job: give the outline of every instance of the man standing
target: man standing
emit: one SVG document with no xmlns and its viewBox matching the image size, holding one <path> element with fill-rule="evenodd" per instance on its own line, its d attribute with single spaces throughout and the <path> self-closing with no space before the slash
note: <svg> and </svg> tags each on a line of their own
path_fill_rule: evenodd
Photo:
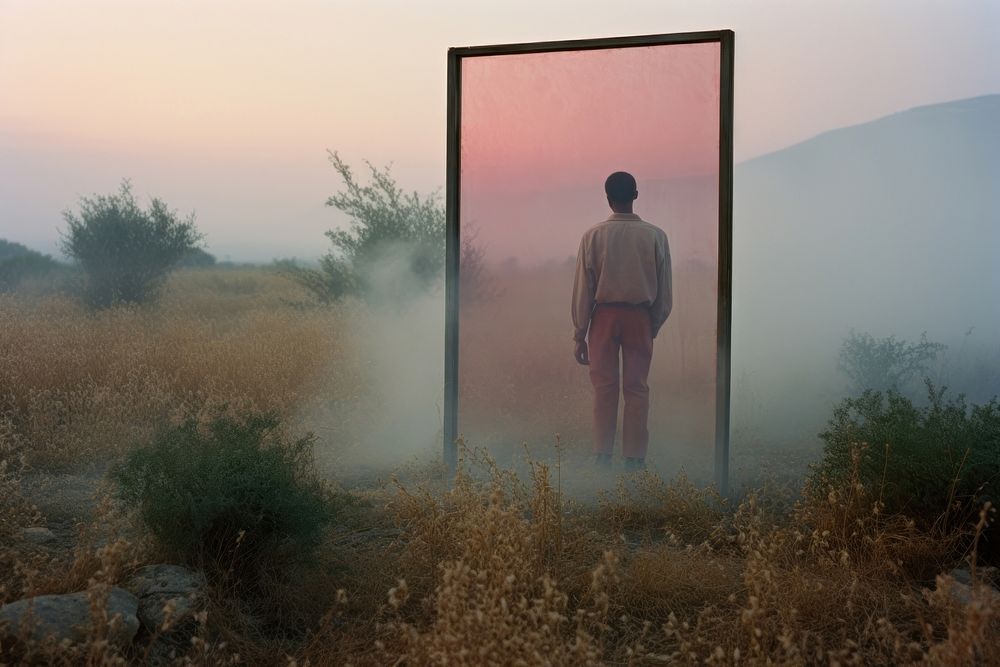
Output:
<svg viewBox="0 0 1000 667">
<path fill-rule="evenodd" d="M 584 232 L 578 253 L 572 305 L 576 361 L 588 367 L 594 391 L 593 419 L 594 447 L 598 465 L 610 467 L 617 422 L 619 390 L 619 356 L 621 360 L 621 385 L 624 398 L 623 429 L 623 451 L 627 471 L 644 469 L 649 437 L 648 431 L 649 391 L 647 380 L 651 360 L 653 340 L 672 310 L 671 265 L 667 237 L 663 230 L 644 221 L 632 211 L 638 195 L 635 178 L 627 172 L 615 172 L 606 179 L 605 190 L 612 215 Z"/>
</svg>

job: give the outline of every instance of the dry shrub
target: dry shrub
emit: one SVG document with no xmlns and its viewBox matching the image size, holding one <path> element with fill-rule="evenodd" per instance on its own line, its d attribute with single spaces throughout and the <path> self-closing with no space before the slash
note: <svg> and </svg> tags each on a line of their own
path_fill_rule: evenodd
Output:
<svg viewBox="0 0 1000 667">
<path fill-rule="evenodd" d="M 938 577 L 933 592 L 914 574 L 944 567 L 943 556 L 959 536 L 921 533 L 903 516 L 882 517 L 878 501 L 854 478 L 846 488 L 831 487 L 824 506 L 805 501 L 784 524 L 775 524 L 760 497 L 752 493 L 735 511 L 729 525 L 731 546 L 742 562 L 742 578 L 724 603 L 706 599 L 703 605 L 693 604 L 683 613 L 670 613 L 662 633 L 645 639 L 646 657 L 681 664 L 764 664 L 785 665 L 824 664 L 991 664 L 1000 657 L 996 642 L 1000 626 L 1000 597 L 981 581 L 972 589 L 970 604 L 961 604 L 947 590 L 952 577 Z M 988 516 L 984 510 L 978 530 L 980 535 Z"/>
<path fill-rule="evenodd" d="M 171 274 L 158 306 L 162 312 L 199 314 L 223 322 L 236 320 L 249 312 L 264 311 L 271 312 L 292 309 L 307 311 L 309 296 L 302 288 L 276 271 L 252 267 L 236 267 L 230 268 L 213 267 L 180 270 Z"/>
<path fill-rule="evenodd" d="M 598 520 L 613 531 L 632 533 L 647 541 L 667 541 L 673 544 L 701 544 L 710 538 L 725 516 L 727 502 L 712 487 L 698 487 L 683 473 L 668 481 L 647 470 L 627 478 L 620 478 L 614 492 L 610 494 L 603 494 Z"/>
<path fill-rule="evenodd" d="M 24 461 L 13 453 L 19 449 L 18 436 L 8 418 L 0 414 L 0 604 L 13 600 L 20 592 L 20 571 L 23 567 L 21 555 L 15 545 L 16 535 L 23 529 L 37 524 L 41 518 L 40 511 L 22 495 L 20 477 Z"/>
<path fill-rule="evenodd" d="M 617 555 L 608 550 L 594 568 L 584 566 L 582 560 L 594 552 L 585 535 L 573 522 L 564 523 L 558 488 L 552 486 L 548 466 L 532 464 L 532 485 L 526 488 L 511 473 L 500 470 L 487 460 L 487 479 L 476 482 L 466 469 L 458 473 L 453 488 L 439 497 L 425 490 L 412 494 L 402 486 L 390 509 L 397 517 L 406 541 L 400 561 L 405 578 L 389 592 L 386 626 L 378 647 L 386 659 L 419 665 L 448 664 L 601 664 L 601 635 L 607 631 L 610 594 L 617 580 Z M 408 605 L 410 598 L 428 592 L 422 600 Z"/>
<path fill-rule="evenodd" d="M 936 575 L 955 567 L 955 550 L 978 539 L 943 522 L 927 527 L 886 511 L 876 489 L 861 484 L 857 475 L 840 481 L 814 481 L 794 506 L 783 489 L 759 489 L 733 508 L 681 477 L 667 483 L 649 474 L 634 476 L 597 507 L 574 504 L 561 494 L 561 465 L 530 464 L 528 482 L 469 452 L 459 477 L 399 487 L 388 501 L 374 493 L 372 525 L 381 530 L 381 511 L 397 532 L 348 531 L 327 536 L 312 567 L 260 585 L 268 613 L 223 587 L 213 588 L 197 639 L 177 664 L 224 664 L 237 654 L 249 664 L 277 664 L 291 657 L 301 664 L 545 664 L 885 664 L 1000 664 L 1000 603 L 978 579 L 975 550 L 968 555 L 976 582 L 962 603 L 958 583 Z M 304 306 L 299 288 L 260 271 L 177 272 L 156 309 L 117 309 L 94 315 L 57 296 L 32 303 L 0 295 L 0 445 L 6 467 L 0 478 L 0 589 L 4 602 L 28 594 L 93 589 L 95 596 L 154 555 L 141 543 L 129 546 L 102 533 L 105 546 L 85 535 L 77 551 L 57 557 L 15 551 L 9 537 L 38 518 L 19 495 L 16 474 L 24 464 L 56 467 L 113 454 L 147 438 L 155 416 L 213 415 L 216 406 L 275 411 L 283 417 L 307 413 L 311 396 L 348 405 L 337 438 L 379 414 L 357 411 L 359 362 L 351 338 L 368 322 L 354 304 L 321 311 Z M 103 620 L 82 646 L 38 647 L 32 658 L 44 664 L 110 664 L 145 661 L 141 652 L 109 646 Z M 275 614 L 296 631 L 279 638 L 264 632 Z M 526 367 L 524 378 L 547 370 Z M 984 511 L 977 532 L 993 516 Z"/>
<path fill-rule="evenodd" d="M 927 529 L 920 529 L 914 520 L 900 514 L 887 514 L 881 498 L 881 488 L 868 488 L 862 481 L 860 467 L 865 446 L 859 443 L 850 449 L 850 466 L 846 479 L 838 483 L 810 480 L 804 485 L 803 498 L 794 511 L 792 522 L 802 528 L 794 533 L 798 549 L 806 549 L 821 563 L 833 566 L 848 564 L 862 576 L 874 578 L 890 577 L 922 581 L 930 580 L 947 566 L 962 543 L 968 541 L 970 529 L 959 527 L 947 528 L 946 522 L 939 522 Z"/>
<path fill-rule="evenodd" d="M 742 563 L 740 559 L 717 554 L 711 555 L 702 547 L 688 547 L 681 549 L 664 543 L 640 548 L 627 558 L 622 576 L 622 583 L 615 601 L 616 613 L 661 625 L 668 620 L 671 614 L 684 614 L 707 605 L 725 605 L 730 595 L 741 588 Z"/>
<path fill-rule="evenodd" d="M 564 500 L 548 466 L 532 462 L 527 484 L 482 456 L 467 455 L 452 487 L 432 484 L 412 490 L 401 485 L 386 507 L 401 529 L 399 552 L 387 550 L 398 579 L 380 605 L 353 607 L 347 612 L 379 620 L 377 625 L 341 617 L 315 634 L 306 651 L 296 655 L 316 663 L 375 664 L 742 664 L 759 665 L 856 664 L 988 664 L 998 658 L 996 640 L 1000 627 L 1000 596 L 991 596 L 983 583 L 973 587 L 969 604 L 961 604 L 949 589 L 951 578 L 919 579 L 915 573 L 945 566 L 933 544 L 953 537 L 921 533 L 903 517 L 884 517 L 873 511 L 877 501 L 860 485 L 832 489 L 821 505 L 805 502 L 781 515 L 787 497 L 769 498 L 755 491 L 731 511 L 723 508 L 712 495 L 681 479 L 665 482 L 642 474 L 620 488 L 616 499 L 596 508 L 574 505 Z M 621 527 L 647 532 L 646 542 L 622 541 Z M 471 458 L 486 463 L 477 469 L 467 464 Z M 385 565 L 375 568 L 384 579 Z"/>
<path fill-rule="evenodd" d="M 21 494 L 20 476 L 24 466 L 21 439 L 8 415 L 0 415 L 0 544 L 6 545 L 19 530 L 36 524 L 40 517 L 40 512 Z"/>
</svg>

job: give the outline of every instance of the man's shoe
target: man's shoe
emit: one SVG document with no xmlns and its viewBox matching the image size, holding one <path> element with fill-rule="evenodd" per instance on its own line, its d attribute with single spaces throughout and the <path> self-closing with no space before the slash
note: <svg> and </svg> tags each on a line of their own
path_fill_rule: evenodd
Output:
<svg viewBox="0 0 1000 667">
<path fill-rule="evenodd" d="M 595 463 L 597 467 L 605 469 L 610 470 L 612 466 L 612 456 L 609 454 L 597 454 Z"/>
<path fill-rule="evenodd" d="M 646 467 L 644 458 L 632 457 L 627 457 L 625 460 L 625 468 L 626 472 L 635 472 L 645 470 Z"/>
</svg>

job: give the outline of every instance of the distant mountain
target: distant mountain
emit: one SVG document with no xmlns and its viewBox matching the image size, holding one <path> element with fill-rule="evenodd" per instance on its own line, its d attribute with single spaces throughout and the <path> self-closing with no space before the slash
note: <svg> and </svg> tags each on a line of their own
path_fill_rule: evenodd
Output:
<svg viewBox="0 0 1000 667">
<path fill-rule="evenodd" d="M 783 357 L 794 363 L 818 350 L 810 341 L 830 349 L 851 327 L 878 335 L 894 334 L 915 338 L 925 329 L 932 339 L 945 339 L 975 326 L 981 334 L 1000 341 L 1000 113 L 1000 95 L 991 95 L 907 110 L 868 123 L 828 132 L 803 143 L 739 164 L 734 174 L 734 355 L 763 360 Z"/>
</svg>

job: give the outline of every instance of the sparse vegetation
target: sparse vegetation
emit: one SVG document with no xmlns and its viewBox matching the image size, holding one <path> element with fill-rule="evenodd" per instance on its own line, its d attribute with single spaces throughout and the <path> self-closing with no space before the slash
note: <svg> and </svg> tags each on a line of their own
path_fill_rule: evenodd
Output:
<svg viewBox="0 0 1000 667">
<path fill-rule="evenodd" d="M 514 664 L 781 664 L 996 664 L 1000 659 L 1000 597 L 992 592 L 986 558 L 994 514 L 973 478 L 960 478 L 955 497 L 968 503 L 972 521 L 935 521 L 933 497 L 921 510 L 898 489 L 909 472 L 887 478 L 873 453 L 884 434 L 916 434 L 910 447 L 951 448 L 958 458 L 995 431 L 997 404 L 967 408 L 958 398 L 919 408 L 898 394 L 866 395 L 840 406 L 830 426 L 829 474 L 811 479 L 805 489 L 767 485 L 727 501 L 681 477 L 665 481 L 648 472 L 628 479 L 599 499 L 569 492 L 569 482 L 583 475 L 570 451 L 557 460 L 530 460 L 521 476 L 476 451 L 466 451 L 461 474 L 453 481 L 436 468 L 410 469 L 388 487 L 365 479 L 352 492 L 368 501 L 362 524 L 319 521 L 305 527 L 302 553 L 267 527 L 265 515 L 298 507 L 269 481 L 312 480 L 329 472 L 338 448 L 355 437 L 351 420 L 310 422 L 311 407 L 341 405 L 356 425 L 379 417 L 377 397 L 366 395 L 359 367 L 367 363 L 355 341 L 369 326 L 364 307 L 347 299 L 331 308 L 301 308 L 302 287 L 262 269 L 180 271 L 170 277 L 155 308 L 111 308 L 95 313 L 64 297 L 0 296 L 0 452 L 11 473 L 1 478 L 0 602 L 35 594 L 88 590 L 94 601 L 138 567 L 174 554 L 211 553 L 198 530 L 182 533 L 180 526 L 213 525 L 207 517 L 227 516 L 213 545 L 284 544 L 296 566 L 216 580 L 192 641 L 178 650 L 176 664 L 282 664 Z M 111 505 L 100 507 L 76 538 L 43 549 L 23 541 L 20 530 L 38 522 L 20 475 L 49 476 L 101 461 L 117 461 L 130 475 L 133 500 L 152 499 L 165 539 L 151 541 L 152 524 L 120 522 Z M 97 616 L 82 645 L 3 646 L 0 661 L 48 664 L 145 664 L 142 646 L 118 647 L 106 641 L 111 618 Z M 312 462 L 302 433 L 321 425 Z M 946 573 L 966 566 L 974 583 L 965 587 Z M 250 487 L 271 489 L 241 503 Z M 271 411 L 281 420 L 250 418 Z"/>
<path fill-rule="evenodd" d="M 356 393 L 356 363 L 347 356 L 351 336 L 344 323 L 349 307 L 334 312 L 302 311 L 287 304 L 305 298 L 301 288 L 266 271 L 233 270 L 181 272 L 172 276 L 155 310 L 119 306 L 93 313 L 71 298 L 22 299 L 17 295 L 0 295 L 0 414 L 8 416 L 16 434 L 15 455 L 24 456 L 29 466 L 49 470 L 68 470 L 125 453 L 135 442 L 150 438 L 153 424 L 174 415 L 202 411 L 207 414 L 221 404 L 275 412 L 285 420 L 316 400 L 341 400 Z"/>
<path fill-rule="evenodd" d="M 115 304 L 142 304 L 156 296 L 168 272 L 195 249 L 201 238 L 195 227 L 193 214 L 183 219 L 160 199 L 152 198 L 148 208 L 143 210 L 134 197 L 130 183 L 126 179 L 116 194 L 81 197 L 78 214 L 67 210 L 63 215 L 68 227 L 62 238 L 63 252 L 80 264 L 85 276 L 85 295 L 91 305 L 102 308 Z"/>
</svg>

